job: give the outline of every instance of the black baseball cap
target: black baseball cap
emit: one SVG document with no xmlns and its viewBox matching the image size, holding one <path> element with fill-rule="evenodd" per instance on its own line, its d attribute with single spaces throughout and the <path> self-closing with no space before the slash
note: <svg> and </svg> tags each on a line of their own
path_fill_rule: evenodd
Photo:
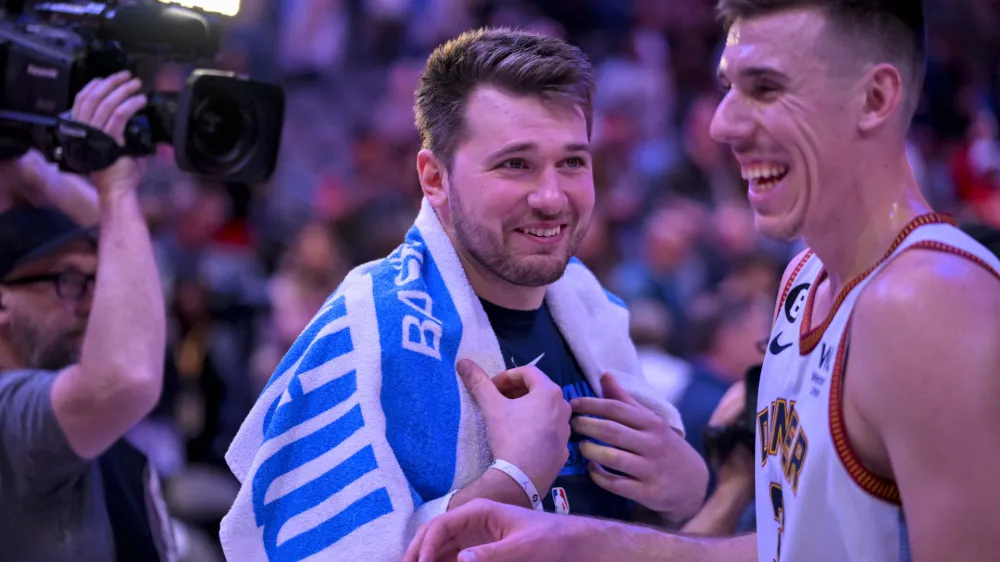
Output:
<svg viewBox="0 0 1000 562">
<path fill-rule="evenodd" d="M 83 228 L 62 212 L 50 207 L 16 206 L 0 214 L 0 280 L 6 279 L 12 271 L 19 267 L 52 254 L 72 242 L 82 238 L 88 239 L 96 245 L 96 228 Z"/>
</svg>

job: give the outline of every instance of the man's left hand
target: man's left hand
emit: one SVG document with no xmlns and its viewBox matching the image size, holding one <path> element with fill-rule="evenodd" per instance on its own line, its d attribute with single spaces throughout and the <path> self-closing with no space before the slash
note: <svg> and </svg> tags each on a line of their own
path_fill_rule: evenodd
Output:
<svg viewBox="0 0 1000 562">
<path fill-rule="evenodd" d="M 588 468 L 591 477 L 597 485 L 617 495 L 634 500 L 648 508 L 662 513 L 675 520 L 687 518 L 696 513 L 704 499 L 708 479 L 707 468 L 701 458 L 667 422 L 654 412 L 642 405 L 619 386 L 612 375 L 606 373 L 601 380 L 604 398 L 578 398 L 571 402 L 575 414 L 580 414 L 570 423 L 575 431 L 602 443 L 583 441 L 580 445 L 580 453 L 590 461 Z M 613 475 L 605 469 L 612 469 L 624 475 Z"/>
</svg>

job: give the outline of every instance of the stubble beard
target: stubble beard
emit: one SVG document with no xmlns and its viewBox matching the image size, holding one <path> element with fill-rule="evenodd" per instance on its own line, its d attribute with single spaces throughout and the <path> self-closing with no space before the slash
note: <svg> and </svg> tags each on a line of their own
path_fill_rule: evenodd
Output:
<svg viewBox="0 0 1000 562">
<path fill-rule="evenodd" d="M 463 252 L 473 259 L 487 273 L 512 285 L 528 287 L 538 287 L 550 285 L 562 277 L 569 262 L 582 242 L 586 229 L 580 226 L 579 220 L 569 220 L 567 228 L 572 228 L 576 224 L 576 230 L 567 234 L 567 242 L 564 252 L 558 253 L 527 255 L 516 255 L 508 249 L 507 238 L 509 229 L 504 228 L 499 235 L 485 227 L 468 214 L 457 195 L 457 190 L 453 190 L 449 199 L 449 207 L 459 252 Z"/>
<path fill-rule="evenodd" d="M 73 334 L 68 332 L 61 332 L 57 334 L 48 334 L 28 319 L 13 313 L 10 319 L 10 340 L 11 346 L 21 365 L 26 369 L 52 371 L 58 371 L 78 362 L 80 357 L 80 344 L 74 340 Z"/>
</svg>

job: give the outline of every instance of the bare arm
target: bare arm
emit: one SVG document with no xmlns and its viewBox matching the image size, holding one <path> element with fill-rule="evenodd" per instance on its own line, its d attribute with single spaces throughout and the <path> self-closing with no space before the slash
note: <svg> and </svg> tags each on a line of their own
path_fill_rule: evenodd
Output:
<svg viewBox="0 0 1000 562">
<path fill-rule="evenodd" d="M 756 535 L 750 535 L 727 539 L 710 539 L 670 535 L 654 529 L 628 525 L 618 522 L 537 512 L 489 501 L 477 500 L 436 518 L 418 532 L 403 558 L 407 562 L 422 560 L 454 559 L 460 553 L 475 556 L 461 559 L 479 562 L 518 562 L 524 560 L 545 560 L 549 562 L 603 562 L 621 560 L 635 562 L 752 562 L 757 560 Z"/>
<path fill-rule="evenodd" d="M 851 331 L 852 346 L 845 389 L 845 407 L 856 407 L 856 425 L 847 427 L 852 439 L 860 435 L 859 452 L 870 468 L 893 478 L 898 484 L 915 562 L 941 560 L 992 561 L 1000 547 L 997 523 L 1000 519 L 1000 489 L 996 480 L 1000 467 L 1000 412 L 995 401 L 1000 394 L 1000 281 L 978 265 L 950 254 L 915 250 L 902 255 L 885 273 L 868 287 L 858 303 Z"/>
<path fill-rule="evenodd" d="M 63 371 L 53 383 L 52 404 L 57 418 L 75 452 L 86 459 L 98 456 L 152 409 L 160 395 L 165 347 L 165 318 L 163 298 L 149 234 L 140 207 L 136 190 L 141 174 L 136 161 L 124 158 L 93 177 L 100 196 L 100 248 L 92 308 L 79 363 Z M 77 119 L 102 128 L 120 139 L 125 122 L 146 103 L 138 94 L 138 85 L 111 78 L 93 83 L 81 93 L 74 108 Z"/>
<path fill-rule="evenodd" d="M 717 487 L 701 509 L 682 529 L 683 534 L 706 536 L 732 536 L 742 515 L 754 499 L 754 466 L 753 451 L 741 445 L 737 445 L 721 463 L 716 462 Z M 723 427 L 731 424 L 744 412 L 746 396 L 746 384 L 741 381 L 730 387 L 711 416 L 708 427 Z"/>
<path fill-rule="evenodd" d="M 61 172 L 55 164 L 48 162 L 38 151 L 32 150 L 21 157 L 16 164 L 16 173 L 23 178 L 22 195 L 35 205 L 52 205 L 69 216 L 80 225 L 89 227 L 98 224 L 100 216 L 99 204 L 97 190 L 84 178 L 74 174 Z"/>
<path fill-rule="evenodd" d="M 753 501 L 753 491 L 742 486 L 729 484 L 719 486 L 709 497 L 699 512 L 689 521 L 685 524 L 682 530 L 685 534 L 703 536 L 724 536 L 731 535 L 739 523 L 741 517 L 747 508 Z"/>
<path fill-rule="evenodd" d="M 531 505 L 524 490 L 512 479 L 506 474 L 496 470 L 487 470 L 483 475 L 457 492 L 452 498 L 447 510 L 455 509 L 476 499 L 486 499 L 514 506 L 530 508 Z"/>
<path fill-rule="evenodd" d="M 625 528 L 622 532 L 633 534 L 636 546 L 634 555 L 623 556 L 619 559 L 647 562 L 757 562 L 756 533 L 733 538 L 707 539 L 664 534 L 650 529 Z"/>
</svg>

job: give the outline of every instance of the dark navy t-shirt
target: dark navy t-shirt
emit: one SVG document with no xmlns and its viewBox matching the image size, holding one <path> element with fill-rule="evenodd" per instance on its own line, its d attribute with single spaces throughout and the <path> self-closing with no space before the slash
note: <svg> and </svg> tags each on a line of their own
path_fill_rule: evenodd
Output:
<svg viewBox="0 0 1000 562">
<path fill-rule="evenodd" d="M 559 331 L 546 305 L 535 311 L 512 310 L 501 307 L 480 299 L 500 344 L 506 367 L 510 369 L 527 365 L 541 357 L 535 365 L 562 389 L 566 400 L 581 397 L 594 397 L 595 393 L 584 376 L 568 345 Z M 630 505 L 628 501 L 601 488 L 594 483 L 587 472 L 587 460 L 579 453 L 579 443 L 584 437 L 573 431 L 568 444 L 569 458 L 543 502 L 546 512 L 555 512 L 554 496 L 564 506 L 568 503 L 569 513 L 629 521 Z"/>
</svg>

